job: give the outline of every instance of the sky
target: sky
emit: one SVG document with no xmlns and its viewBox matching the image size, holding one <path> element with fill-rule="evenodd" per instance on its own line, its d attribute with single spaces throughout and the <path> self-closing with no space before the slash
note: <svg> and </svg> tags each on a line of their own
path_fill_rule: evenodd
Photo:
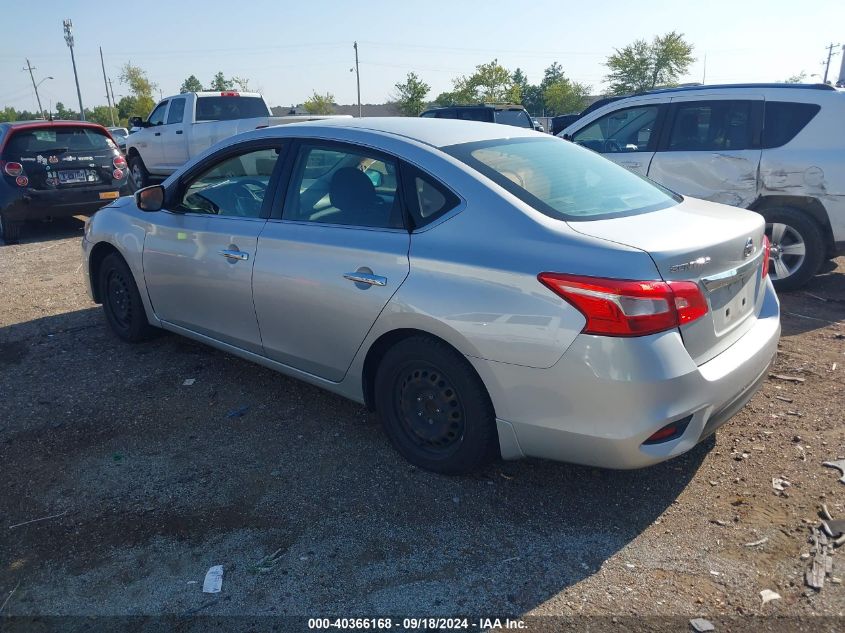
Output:
<svg viewBox="0 0 845 633">
<path fill-rule="evenodd" d="M 359 1 L 171 0 L 148 0 L 123 4 L 76 0 L 42 0 L 36 9 L 27 2 L 5 2 L 0 12 L 0 107 L 38 110 L 25 59 L 33 63 L 36 83 L 45 78 L 39 89 L 44 109 L 58 102 L 78 110 L 70 53 L 63 38 L 62 19 L 71 18 L 82 99 L 85 108 L 107 103 L 98 47 L 102 45 L 107 75 L 112 78 L 116 99 L 129 92 L 118 80 L 121 66 L 128 61 L 143 68 L 164 96 L 177 93 L 183 80 L 193 73 L 206 85 L 219 69 L 227 76 L 245 77 L 264 94 L 270 105 L 300 104 L 314 92 L 333 94 L 337 103 L 356 103 L 353 41 L 358 41 L 362 103 L 383 103 L 395 92 L 394 87 L 412 70 L 432 87 L 429 99 L 452 87 L 452 80 L 495 58 L 510 71 L 520 67 L 532 83 L 539 83 L 545 67 L 557 60 L 569 78 L 592 86 L 593 95 L 603 92 L 606 56 L 635 40 L 679 30 L 693 46 L 696 59 L 683 81 L 717 83 L 778 81 L 804 71 L 810 81 L 820 81 L 828 43 L 845 44 L 845 4 L 840 0 L 711 0 L 571 2 L 500 0 Z M 842 47 L 837 48 L 831 64 L 831 79 L 838 78 Z"/>
</svg>

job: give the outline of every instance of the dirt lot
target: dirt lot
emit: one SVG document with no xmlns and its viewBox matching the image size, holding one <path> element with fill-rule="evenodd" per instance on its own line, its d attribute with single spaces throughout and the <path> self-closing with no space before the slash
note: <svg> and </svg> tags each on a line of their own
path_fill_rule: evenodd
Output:
<svg viewBox="0 0 845 633">
<path fill-rule="evenodd" d="M 586 614 L 703 616 L 712 619 L 758 614 L 844 616 L 845 587 L 829 578 L 820 593 L 804 587 L 809 529 L 822 502 L 835 517 L 845 518 L 845 487 L 822 461 L 845 457 L 845 257 L 837 260 L 803 292 L 782 296 L 784 334 L 775 373 L 802 378 L 803 382 L 770 379 L 752 402 L 712 439 L 682 458 L 643 471 L 617 472 L 532 460 L 496 464 L 475 477 L 440 477 L 411 467 L 391 449 L 375 418 L 361 406 L 171 334 L 139 346 L 124 345 L 109 333 L 99 310 L 86 296 L 80 263 L 81 221 L 30 227 L 21 245 L 0 247 L 0 396 L 0 603 L 3 614 L 137 614 L 455 615 Z M 215 595 L 201 593 L 207 568 L 224 565 L 223 591 Z M 834 551 L 833 577 L 845 578 L 845 547 Z M 782 597 L 763 606 L 759 592 L 774 590 Z M 776 476 L 792 483 L 783 494 L 772 489 Z M 240 418 L 228 414 L 248 406 Z"/>
</svg>

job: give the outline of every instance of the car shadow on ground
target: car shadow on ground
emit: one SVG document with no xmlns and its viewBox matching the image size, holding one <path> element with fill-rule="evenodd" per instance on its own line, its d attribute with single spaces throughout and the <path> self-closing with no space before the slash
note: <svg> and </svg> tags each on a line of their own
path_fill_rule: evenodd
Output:
<svg viewBox="0 0 845 633">
<path fill-rule="evenodd" d="M 299 615 L 332 614 L 522 614 L 593 573 L 652 524 L 684 489 L 713 445 L 712 438 L 679 459 L 639 471 L 613 471 L 535 460 L 495 463 L 476 475 L 443 477 L 413 468 L 393 451 L 373 415 L 357 404 L 172 334 L 136 346 L 118 342 L 108 331 L 99 310 L 93 308 L 0 328 L 0 360 L 4 397 L 0 402 L 0 461 L 11 475 L 0 491 L 0 514 L 9 525 L 55 514 L 60 516 L 9 530 L 0 543 L 0 560 L 15 562 L 3 572 L 18 591 L 5 610 L 10 614 L 148 614 L 189 612 L 205 604 L 203 614 Z M 199 589 L 205 571 L 215 563 L 225 566 L 223 591 L 211 605 Z"/>
<path fill-rule="evenodd" d="M 25 223 L 21 229 L 20 244 L 22 245 L 39 243 L 76 237 L 82 238 L 86 216 L 76 216 L 59 218 L 48 221 L 30 221 Z M 0 240 L 0 248 L 4 247 L 2 240 Z"/>
<path fill-rule="evenodd" d="M 806 332 L 823 328 L 833 323 L 842 322 L 845 311 L 845 275 L 837 271 L 837 264 L 833 261 L 827 261 L 822 267 L 821 271 L 803 287 L 795 291 L 779 293 L 782 316 L 782 333 L 786 336 L 797 335 Z"/>
</svg>

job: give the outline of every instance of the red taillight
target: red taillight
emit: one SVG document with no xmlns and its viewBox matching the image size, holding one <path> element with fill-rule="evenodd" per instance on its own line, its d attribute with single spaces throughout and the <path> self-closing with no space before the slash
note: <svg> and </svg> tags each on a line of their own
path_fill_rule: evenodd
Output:
<svg viewBox="0 0 845 633">
<path fill-rule="evenodd" d="M 3 167 L 4 171 L 8 176 L 13 177 L 17 177 L 23 175 L 23 168 L 22 164 L 15 162 L 6 162 Z"/>
<path fill-rule="evenodd" d="M 122 156 L 118 156 L 113 159 L 113 166 L 117 169 L 126 169 L 127 165 L 126 159 Z"/>
<path fill-rule="evenodd" d="M 22 187 L 26 187 L 29 183 L 29 182 L 28 178 L 24 175 L 21 175 L 17 176 L 15 181 L 17 186 Z"/>
<path fill-rule="evenodd" d="M 763 250 L 762 273 L 762 277 L 764 280 L 767 276 L 769 271 L 770 247 L 770 242 L 768 237 L 764 235 L 763 238 Z"/>
<path fill-rule="evenodd" d="M 238 97 L 241 95 L 237 92 L 231 91 L 224 91 L 226 92 L 221 92 L 220 95 L 224 97 Z"/>
<path fill-rule="evenodd" d="M 112 174 L 114 179 L 117 180 L 121 180 L 124 176 L 124 172 L 120 169 L 115 169 Z"/>
<path fill-rule="evenodd" d="M 694 321 L 708 312 L 707 303 L 697 284 L 689 281 L 642 281 L 609 279 L 554 273 L 540 273 L 538 280 L 579 310 L 587 318 L 583 333 L 613 336 L 640 336 L 663 331 Z"/>
</svg>

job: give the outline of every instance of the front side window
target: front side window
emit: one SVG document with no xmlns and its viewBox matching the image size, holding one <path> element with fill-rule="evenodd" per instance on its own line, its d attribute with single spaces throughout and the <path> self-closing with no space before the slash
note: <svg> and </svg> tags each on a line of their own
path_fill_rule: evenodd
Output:
<svg viewBox="0 0 845 633">
<path fill-rule="evenodd" d="M 640 152 L 648 150 L 655 128 L 659 106 L 655 105 L 646 105 L 618 110 L 605 115 L 573 134 L 572 141 L 600 153 Z"/>
<path fill-rule="evenodd" d="M 185 213 L 195 213 L 230 217 L 251 218 L 261 217 L 264 198 L 271 177 L 279 156 L 279 148 L 268 148 L 248 151 L 244 153 L 226 157 L 190 180 L 184 189 L 179 202 L 175 210 Z"/>
<path fill-rule="evenodd" d="M 171 101 L 170 109 L 167 118 L 167 124 L 181 123 L 183 120 L 185 105 L 185 98 L 176 98 Z"/>
<path fill-rule="evenodd" d="M 380 228 L 403 228 L 401 200 L 397 192 L 397 162 L 364 149 L 341 148 L 337 146 L 303 145 L 299 150 L 285 202 L 283 216 L 284 220 Z"/>
<path fill-rule="evenodd" d="M 751 101 L 718 101 L 684 102 L 677 106 L 668 143 L 668 151 L 712 151 L 743 150 L 751 147 L 752 134 L 751 119 Z"/>
<path fill-rule="evenodd" d="M 637 214 L 675 206 L 680 199 L 664 189 L 594 153 L 585 151 L 573 144 L 553 137 L 533 139 L 500 139 L 449 146 L 442 149 L 475 169 L 535 209 L 556 219 L 569 220 L 588 220 Z"/>
<path fill-rule="evenodd" d="M 153 111 L 150 116 L 147 123 L 151 126 L 163 125 L 165 118 L 165 114 L 167 107 L 168 102 L 164 101 L 157 106 Z"/>
</svg>

